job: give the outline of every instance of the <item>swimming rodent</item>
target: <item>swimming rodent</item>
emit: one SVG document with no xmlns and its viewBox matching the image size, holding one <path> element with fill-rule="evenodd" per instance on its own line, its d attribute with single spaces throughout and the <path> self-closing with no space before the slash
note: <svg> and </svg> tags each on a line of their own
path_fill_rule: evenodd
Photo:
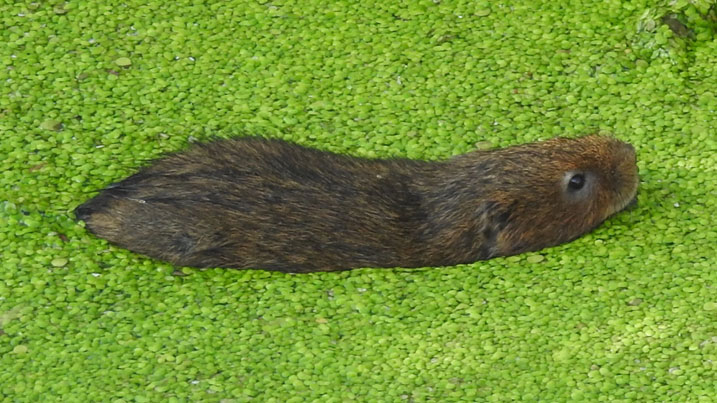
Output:
<svg viewBox="0 0 717 403">
<path fill-rule="evenodd" d="M 405 159 L 365 159 L 316 150 L 280 140 L 245 137 L 194 145 L 189 149 L 158 160 L 128 178 L 111 185 L 75 210 L 76 217 L 86 222 L 89 231 L 123 248 L 182 266 L 266 269 L 297 273 L 371 267 L 421 267 L 454 265 L 536 250 L 570 241 L 589 231 L 636 199 L 638 180 L 635 151 L 631 145 L 610 137 L 592 135 L 576 138 L 559 138 L 494 150 L 469 152 L 438 163 Z"/>
</svg>

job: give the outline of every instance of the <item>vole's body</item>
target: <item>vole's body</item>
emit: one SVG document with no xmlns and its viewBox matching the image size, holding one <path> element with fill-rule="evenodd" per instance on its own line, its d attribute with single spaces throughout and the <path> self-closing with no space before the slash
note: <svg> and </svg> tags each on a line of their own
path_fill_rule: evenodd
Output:
<svg viewBox="0 0 717 403">
<path fill-rule="evenodd" d="M 637 181 L 634 150 L 627 144 L 607 137 L 589 136 L 577 139 L 559 139 L 490 151 L 476 151 L 438 163 L 401 159 L 379 160 L 363 159 L 314 150 L 278 140 L 240 138 L 199 145 L 160 160 L 102 192 L 75 210 L 92 232 L 120 246 L 179 265 L 205 267 L 253 268 L 294 272 L 328 271 L 364 267 L 414 267 L 451 265 L 535 250 L 569 241 L 585 233 L 629 203 L 635 196 Z M 575 175 L 581 175 L 585 181 L 578 190 L 572 188 Z"/>
</svg>

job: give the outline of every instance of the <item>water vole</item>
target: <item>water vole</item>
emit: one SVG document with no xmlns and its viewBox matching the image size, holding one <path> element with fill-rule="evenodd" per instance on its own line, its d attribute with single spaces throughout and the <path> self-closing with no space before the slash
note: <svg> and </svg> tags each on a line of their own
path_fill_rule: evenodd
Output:
<svg viewBox="0 0 717 403">
<path fill-rule="evenodd" d="M 321 151 L 278 140 L 248 137 L 195 145 L 187 150 L 158 160 L 128 178 L 109 186 L 74 211 L 94 234 L 124 248 L 179 265 L 201 267 L 253 268 L 291 272 L 329 271 L 363 267 L 416 267 L 453 265 L 541 249 L 575 239 L 625 207 L 635 198 L 638 180 L 634 147 L 614 138 L 592 135 L 574 139 L 561 138 L 489 151 L 475 151 L 438 162 L 397 159 L 364 159 Z"/>
</svg>

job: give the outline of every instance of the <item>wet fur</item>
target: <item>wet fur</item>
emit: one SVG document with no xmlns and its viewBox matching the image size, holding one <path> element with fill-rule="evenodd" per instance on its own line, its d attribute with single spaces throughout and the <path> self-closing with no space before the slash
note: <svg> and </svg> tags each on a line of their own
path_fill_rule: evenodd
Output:
<svg viewBox="0 0 717 403">
<path fill-rule="evenodd" d="M 629 145 L 608 137 L 588 136 L 577 139 L 559 139 L 490 151 L 476 151 L 437 163 L 404 159 L 364 159 L 321 151 L 282 141 L 250 137 L 201 144 L 159 160 L 121 182 L 112 185 L 76 209 L 76 217 L 85 221 L 90 231 L 124 248 L 179 265 L 203 267 L 253 268 L 291 272 L 331 271 L 362 267 L 415 267 L 451 265 L 530 251 L 566 242 L 589 231 L 634 199 L 637 183 L 634 150 Z M 567 171 L 586 171 L 596 180 L 588 197 L 577 200 L 566 195 L 562 181 Z"/>
</svg>

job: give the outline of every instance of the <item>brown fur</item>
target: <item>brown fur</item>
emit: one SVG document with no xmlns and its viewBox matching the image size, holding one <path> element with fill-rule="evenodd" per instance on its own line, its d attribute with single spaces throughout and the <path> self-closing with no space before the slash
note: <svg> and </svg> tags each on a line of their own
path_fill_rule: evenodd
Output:
<svg viewBox="0 0 717 403">
<path fill-rule="evenodd" d="M 401 159 L 365 159 L 318 151 L 278 140 L 239 138 L 202 144 L 160 160 L 106 189 L 74 211 L 93 233 L 127 249 L 179 265 L 202 267 L 252 268 L 293 272 L 331 271 L 363 267 L 416 267 L 452 265 L 540 249 L 576 239 L 634 200 L 638 182 L 634 148 L 613 138 L 592 135 L 576 139 L 561 138 L 490 151 L 474 151 L 439 163 Z M 576 173 L 584 175 L 584 188 L 570 191 L 567 181 Z"/>
</svg>

